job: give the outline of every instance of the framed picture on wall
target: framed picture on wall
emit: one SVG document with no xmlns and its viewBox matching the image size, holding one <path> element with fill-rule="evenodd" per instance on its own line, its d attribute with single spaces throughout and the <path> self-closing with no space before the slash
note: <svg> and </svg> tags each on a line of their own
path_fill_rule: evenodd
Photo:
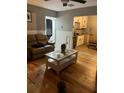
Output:
<svg viewBox="0 0 124 93">
<path fill-rule="evenodd" d="M 27 22 L 31 22 L 32 20 L 32 16 L 30 11 L 27 11 Z"/>
</svg>

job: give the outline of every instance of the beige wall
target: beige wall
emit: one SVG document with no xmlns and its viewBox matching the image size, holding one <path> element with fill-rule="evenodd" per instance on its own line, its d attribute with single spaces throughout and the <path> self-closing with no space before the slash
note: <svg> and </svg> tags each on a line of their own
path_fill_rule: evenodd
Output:
<svg viewBox="0 0 124 93">
<path fill-rule="evenodd" d="M 55 16 L 57 16 L 57 12 L 55 11 L 54 11 L 47 9 L 39 7 L 33 5 L 29 5 L 28 3 L 27 8 L 27 10 L 31 12 L 32 16 L 32 22 L 28 22 L 27 25 L 27 29 L 28 31 L 35 30 L 33 31 L 38 31 L 43 30 L 41 31 L 45 30 L 45 16 L 57 17 Z"/>
<path fill-rule="evenodd" d="M 29 30 L 36 29 L 36 14 L 32 12 L 31 16 L 32 14 L 32 21 L 31 22 L 27 22 L 27 29 Z"/>
<path fill-rule="evenodd" d="M 90 35 L 91 33 L 90 37 L 90 41 L 94 41 L 93 42 L 97 41 L 97 16 L 88 16 L 88 27 L 90 31 Z"/>
</svg>

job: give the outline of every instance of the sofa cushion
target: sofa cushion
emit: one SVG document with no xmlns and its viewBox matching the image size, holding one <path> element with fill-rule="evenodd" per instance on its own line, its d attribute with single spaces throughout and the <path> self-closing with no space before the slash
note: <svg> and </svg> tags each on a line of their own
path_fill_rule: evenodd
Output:
<svg viewBox="0 0 124 93">
<path fill-rule="evenodd" d="M 40 34 L 36 34 L 36 38 L 38 43 L 42 43 L 46 45 L 48 42 L 47 36 L 45 35 Z"/>
<path fill-rule="evenodd" d="M 37 48 L 32 48 L 32 52 L 33 56 L 35 54 L 44 54 L 45 52 L 44 47 L 41 47 Z"/>
<path fill-rule="evenodd" d="M 44 48 L 46 52 L 46 53 L 50 52 L 54 50 L 54 47 L 51 45 L 45 45 Z"/>
</svg>

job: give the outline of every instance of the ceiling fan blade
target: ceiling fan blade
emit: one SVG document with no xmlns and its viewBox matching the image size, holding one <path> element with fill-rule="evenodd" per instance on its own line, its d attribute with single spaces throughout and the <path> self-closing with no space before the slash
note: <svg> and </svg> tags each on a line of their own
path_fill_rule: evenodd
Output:
<svg viewBox="0 0 124 93">
<path fill-rule="evenodd" d="M 88 1 L 84 0 L 70 0 L 73 1 L 78 2 L 84 4 Z"/>
</svg>

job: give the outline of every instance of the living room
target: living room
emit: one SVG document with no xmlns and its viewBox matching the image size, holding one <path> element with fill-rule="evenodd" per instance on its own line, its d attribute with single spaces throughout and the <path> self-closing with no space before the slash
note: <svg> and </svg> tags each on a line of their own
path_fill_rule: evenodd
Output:
<svg viewBox="0 0 124 93">
<path fill-rule="evenodd" d="M 62 82 L 63 82 L 66 87 L 66 89 L 67 93 L 71 92 L 72 93 L 92 93 L 96 92 L 96 59 L 97 53 L 96 49 L 92 48 L 88 48 L 87 44 L 83 44 L 74 48 L 73 45 L 73 34 L 74 36 L 73 29 L 73 18 L 76 16 L 90 16 L 97 15 L 97 6 L 92 6 L 81 8 L 58 11 L 48 9 L 41 7 L 33 2 L 28 2 L 27 9 L 30 15 L 31 21 L 30 19 L 27 23 L 27 32 L 28 36 L 32 35 L 33 34 L 34 35 L 29 38 L 26 39 L 30 41 L 28 42 L 32 42 L 32 40 L 38 42 L 47 42 L 47 45 L 45 44 L 44 50 L 42 46 L 42 50 L 38 48 L 36 48 L 40 50 L 35 50 L 32 55 L 28 56 L 29 58 L 27 68 L 28 66 L 28 93 L 41 93 L 39 92 L 46 93 L 57 93 L 58 89 L 58 84 Z M 61 47 L 63 43 L 66 45 L 66 49 L 68 50 L 73 49 L 72 54 L 70 55 L 78 56 L 73 58 L 68 58 L 66 63 L 68 62 L 69 65 L 65 67 L 65 65 L 60 72 L 56 72 L 59 70 L 57 70 L 49 64 L 48 70 L 47 67 L 47 57 L 51 57 L 47 54 L 54 51 L 61 50 Z M 48 39 L 48 35 L 46 32 L 46 17 L 50 17 L 55 18 L 55 36 L 53 40 Z M 72 64 L 71 60 L 76 60 L 76 64 Z M 35 42 L 32 43 L 34 43 L 33 47 L 38 47 L 40 45 L 36 46 Z M 58 57 L 62 55 L 56 53 L 57 58 Z M 30 51 L 26 53 L 30 54 Z M 44 39 L 43 41 L 40 39 Z M 76 75 L 77 77 L 74 76 Z M 79 90 L 77 89 L 80 88 Z"/>
<path fill-rule="evenodd" d="M 1 13 L 1 29 L 0 40 L 1 44 L 0 49 L 0 71 L 1 75 L 0 84 L 1 87 L 0 92 L 3 93 L 97 93 L 115 93 L 124 93 L 123 85 L 124 83 L 124 73 L 123 75 L 124 67 L 124 60 L 123 56 L 124 50 L 124 42 L 123 44 L 124 37 L 124 29 L 123 25 L 124 15 L 122 11 L 124 8 L 124 1 L 122 0 L 115 1 L 111 0 L 97 0 L 97 7 L 94 9 L 90 7 L 87 7 L 87 3 L 94 0 L 85 0 L 88 2 L 82 5 L 74 1 L 72 4 L 72 0 L 69 0 L 69 3 L 63 5 L 63 0 L 29 0 L 28 0 L 28 5 L 26 0 L 2 0 L 0 5 Z M 82 21 L 84 16 L 97 16 L 97 34 L 96 43 L 92 42 L 89 49 L 84 39 L 84 44 L 80 46 L 80 42 L 76 47 L 71 48 L 70 40 L 69 38 L 73 38 L 71 35 L 79 35 L 79 38 L 86 37 L 81 35 L 82 33 L 88 35 L 95 35 L 94 32 L 89 33 L 89 30 L 93 30 L 92 29 L 82 28 L 82 23 L 85 23 L 85 21 L 81 22 L 78 20 L 74 22 L 77 27 L 74 29 L 76 30 L 74 34 L 70 34 L 74 31 L 73 28 L 73 17 L 80 17 Z M 58 39 L 59 36 L 59 41 L 63 40 L 62 45 L 61 42 L 56 50 L 56 38 L 51 38 L 51 34 L 47 34 L 46 27 L 46 19 L 55 19 L 56 20 L 60 18 L 61 20 L 59 26 L 60 27 L 56 27 Z M 36 56 L 32 59 L 27 61 L 27 34 L 33 34 L 34 43 L 31 47 L 37 47 L 35 52 L 40 54 Z M 39 46 L 37 46 L 37 42 L 41 41 L 41 37 L 48 45 L 47 47 L 43 44 L 39 43 L 38 42 Z M 73 13 L 76 12 L 72 18 L 66 16 L 68 15 L 73 16 L 69 13 Z M 43 49 L 43 52 L 37 51 L 38 47 L 42 47 L 40 48 Z M 44 1 L 48 3 L 41 7 L 41 3 L 42 5 Z M 33 10 L 29 9 L 29 5 L 30 7 L 36 7 Z M 36 14 L 35 9 L 40 13 Z M 50 14 L 44 12 L 48 10 Z M 59 53 L 55 53 L 58 49 Z M 78 7 L 80 11 L 77 12 Z M 44 49 L 48 47 L 47 51 Z M 29 4 L 29 1 L 33 2 Z M 67 11 L 67 13 L 61 14 Z M 28 25 L 28 31 L 26 30 Z M 66 32 L 66 35 L 62 34 Z M 72 43 L 74 43 L 73 39 L 72 39 Z M 72 22 L 67 21 L 68 19 Z M 51 50 L 52 52 L 47 53 Z M 53 1 L 54 3 L 49 3 Z M 39 12 L 39 7 L 41 11 Z M 59 17 L 61 15 L 64 17 Z M 97 55 L 97 60 L 95 59 Z M 72 12 L 70 11 L 75 10 Z M 81 15 L 78 14 L 81 13 Z"/>
</svg>

